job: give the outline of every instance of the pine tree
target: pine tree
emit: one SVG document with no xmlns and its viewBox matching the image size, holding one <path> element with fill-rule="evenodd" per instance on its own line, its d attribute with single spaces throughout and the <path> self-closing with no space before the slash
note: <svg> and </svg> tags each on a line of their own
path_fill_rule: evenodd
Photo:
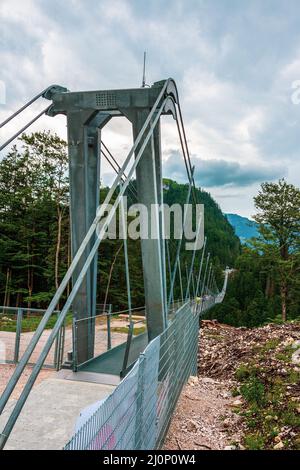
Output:
<svg viewBox="0 0 300 470">
<path fill-rule="evenodd" d="M 276 263 L 280 286 L 282 320 L 285 321 L 287 317 L 287 299 L 293 273 L 294 264 L 293 259 L 295 251 L 299 248 L 300 225 L 300 189 L 288 183 L 282 178 L 278 183 L 263 183 L 258 195 L 254 199 L 255 207 L 259 211 L 254 218 L 260 225 L 259 230 L 265 242 L 271 244 L 277 249 L 273 251 L 274 259 L 274 263 Z"/>
</svg>

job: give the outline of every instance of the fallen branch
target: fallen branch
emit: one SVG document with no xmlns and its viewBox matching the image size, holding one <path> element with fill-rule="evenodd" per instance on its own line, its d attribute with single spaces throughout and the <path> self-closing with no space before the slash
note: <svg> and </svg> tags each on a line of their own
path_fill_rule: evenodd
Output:
<svg viewBox="0 0 300 470">
<path fill-rule="evenodd" d="M 183 449 L 178 438 L 176 438 L 176 442 L 178 446 L 179 450 L 183 450 Z"/>
<path fill-rule="evenodd" d="M 190 400 L 195 401 L 201 401 L 201 398 L 192 398 L 191 396 L 185 395 L 184 396 Z"/>
<path fill-rule="evenodd" d="M 207 448 L 208 450 L 212 450 L 212 448 L 205 444 L 199 443 L 195 441 L 194 440 L 194 444 L 201 447 Z"/>
</svg>

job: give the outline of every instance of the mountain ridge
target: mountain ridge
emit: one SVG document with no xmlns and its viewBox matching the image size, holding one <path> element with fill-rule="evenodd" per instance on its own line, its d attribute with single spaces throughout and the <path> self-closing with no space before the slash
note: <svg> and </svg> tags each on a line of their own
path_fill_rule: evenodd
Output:
<svg viewBox="0 0 300 470">
<path fill-rule="evenodd" d="M 242 216 L 238 214 L 228 213 L 224 213 L 225 216 L 234 229 L 236 234 L 239 238 L 242 244 L 246 244 L 248 240 L 254 237 L 258 237 L 259 235 L 258 228 L 258 224 L 254 221 L 253 221 L 246 217 Z"/>
</svg>

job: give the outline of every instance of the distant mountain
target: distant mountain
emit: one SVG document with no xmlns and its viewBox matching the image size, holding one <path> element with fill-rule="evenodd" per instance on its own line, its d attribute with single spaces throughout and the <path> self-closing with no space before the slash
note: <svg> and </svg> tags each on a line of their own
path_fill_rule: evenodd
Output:
<svg viewBox="0 0 300 470">
<path fill-rule="evenodd" d="M 225 215 L 229 222 L 235 230 L 236 235 L 240 238 L 241 243 L 246 243 L 247 240 L 253 237 L 259 237 L 258 227 L 257 223 L 245 217 L 243 217 L 237 214 L 225 214 Z"/>
</svg>

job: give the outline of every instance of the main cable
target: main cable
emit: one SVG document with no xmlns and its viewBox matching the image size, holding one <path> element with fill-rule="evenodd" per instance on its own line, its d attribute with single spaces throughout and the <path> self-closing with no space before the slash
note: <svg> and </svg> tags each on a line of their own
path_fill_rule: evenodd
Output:
<svg viewBox="0 0 300 470">
<path fill-rule="evenodd" d="M 0 147 L 0 151 L 1 151 L 15 139 L 21 134 L 29 127 L 35 122 L 50 109 L 51 105 L 50 105 L 42 111 L 30 121 L 20 130 L 16 133 L 3 144 Z"/>
<path fill-rule="evenodd" d="M 1 123 L 0 124 L 0 128 L 1 128 L 9 122 L 15 117 L 19 114 L 29 106 L 33 103 L 45 93 L 49 88 L 48 86 L 47 88 L 34 97 L 19 109 L 6 119 Z"/>
</svg>

